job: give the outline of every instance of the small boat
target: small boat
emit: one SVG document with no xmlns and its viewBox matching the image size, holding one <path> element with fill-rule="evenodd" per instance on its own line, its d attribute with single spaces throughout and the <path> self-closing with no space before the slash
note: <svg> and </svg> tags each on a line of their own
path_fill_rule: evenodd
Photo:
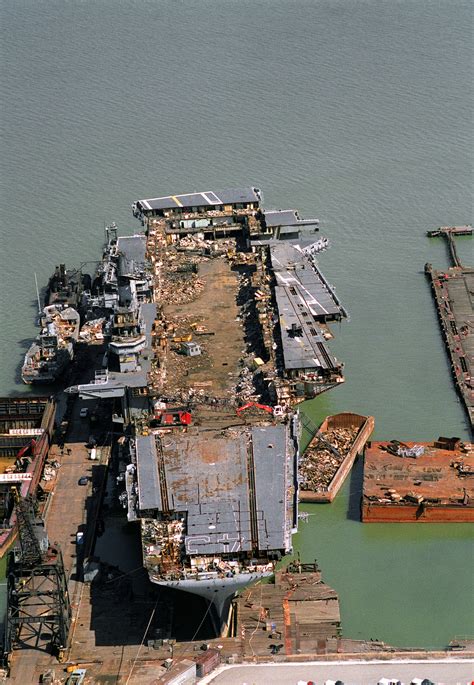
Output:
<svg viewBox="0 0 474 685">
<path fill-rule="evenodd" d="M 358 454 L 362 453 L 366 443 L 374 429 L 374 417 L 346 412 L 327 417 L 316 432 L 300 459 L 299 470 L 299 498 L 301 502 L 330 502 L 334 499 L 348 474 Z"/>
</svg>

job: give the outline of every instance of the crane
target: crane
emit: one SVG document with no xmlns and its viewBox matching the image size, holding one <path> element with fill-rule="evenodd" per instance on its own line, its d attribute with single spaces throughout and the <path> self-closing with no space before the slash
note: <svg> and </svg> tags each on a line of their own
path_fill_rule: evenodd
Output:
<svg viewBox="0 0 474 685">
<path fill-rule="evenodd" d="M 22 498 L 17 487 L 12 487 L 12 495 L 16 514 L 19 546 L 8 553 L 7 578 L 7 609 L 4 633 L 3 654 L 3 663 L 9 669 L 11 655 L 14 648 L 45 648 L 44 641 L 48 640 L 48 646 L 61 662 L 67 645 L 71 619 L 71 608 L 64 566 L 61 551 L 57 545 L 50 546 L 43 523 L 35 514 L 35 500 L 31 497 Z"/>
</svg>

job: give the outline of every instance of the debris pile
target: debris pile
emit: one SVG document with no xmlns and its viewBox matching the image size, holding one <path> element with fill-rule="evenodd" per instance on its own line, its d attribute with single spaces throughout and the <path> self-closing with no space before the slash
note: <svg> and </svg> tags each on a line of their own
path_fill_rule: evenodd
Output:
<svg viewBox="0 0 474 685">
<path fill-rule="evenodd" d="M 300 464 L 300 489 L 305 490 L 318 491 L 327 489 L 352 446 L 358 433 L 358 428 L 345 429 L 339 428 L 324 433 L 324 435 L 317 435 L 310 444 L 301 459 Z"/>
<path fill-rule="evenodd" d="M 91 343 L 102 342 L 104 338 L 103 330 L 105 323 L 105 318 L 99 318 L 97 319 L 91 320 L 84 323 L 80 330 L 79 337 L 80 340 L 87 343 Z"/>
<path fill-rule="evenodd" d="M 194 274 L 190 277 L 167 279 L 162 281 L 160 291 L 160 300 L 165 301 L 169 304 L 183 304 L 191 302 L 199 296 L 204 288 L 205 282 Z"/>
<path fill-rule="evenodd" d="M 247 366 L 243 366 L 240 372 L 235 389 L 235 395 L 240 402 L 244 403 L 251 399 L 256 399 L 253 374 Z"/>
<path fill-rule="evenodd" d="M 61 465 L 58 461 L 54 460 L 55 461 L 47 461 L 45 464 L 42 476 L 43 483 L 48 483 L 55 480 L 57 472 Z"/>
</svg>

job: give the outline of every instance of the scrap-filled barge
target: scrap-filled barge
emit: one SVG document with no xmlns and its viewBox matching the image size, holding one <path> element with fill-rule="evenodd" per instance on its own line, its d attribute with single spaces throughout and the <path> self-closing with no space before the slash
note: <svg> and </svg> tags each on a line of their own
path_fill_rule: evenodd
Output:
<svg viewBox="0 0 474 685">
<path fill-rule="evenodd" d="M 366 450 L 365 457 L 362 502 L 362 521 L 367 522 L 474 522 L 474 449 L 472 443 L 462 443 L 459 439 L 441 437 L 433 443 L 404 443 L 394 440 L 390 442 L 373 442 Z"/>
<path fill-rule="evenodd" d="M 140 523 L 145 566 L 153 582 L 196 593 L 209 599 L 217 625 L 225 621 L 231 599 L 237 590 L 273 573 L 276 562 L 292 549 L 292 535 L 297 529 L 299 422 L 295 405 L 339 385 L 344 380 L 343 366 L 330 350 L 331 324 L 345 318 L 347 314 L 321 271 L 316 256 L 328 247 L 327 238 L 312 239 L 319 221 L 301 219 L 295 210 L 264 210 L 260 189 L 255 188 L 176 195 L 135 202 L 132 213 L 143 223 L 145 233 L 118 238 L 115 226 L 109 228 L 103 258 L 93 282 L 94 292 L 83 296 L 90 306 L 85 320 L 102 321 L 101 330 L 107 347 L 101 369 L 92 381 L 67 388 L 85 399 L 114 399 L 122 406 L 113 420 L 126 428 L 121 453 L 129 452 L 121 498 L 129 520 Z M 303 232 L 310 237 L 305 248 L 296 241 Z"/>
<path fill-rule="evenodd" d="M 459 393 L 464 403 L 472 426 L 474 426 L 474 382 L 472 372 L 472 368 L 474 357 L 474 307 L 473 303 L 474 283 L 474 268 L 462 265 L 456 247 L 455 236 L 462 235 L 472 235 L 472 226 L 462 226 L 460 227 L 444 227 L 427 233 L 431 237 L 443 236 L 447 239 L 453 264 L 453 266 L 445 270 L 435 270 L 429 262 L 425 266 L 425 272 L 431 281 L 432 291 L 451 364 L 452 373 Z"/>
<path fill-rule="evenodd" d="M 301 457 L 299 471 L 299 481 L 300 493 L 299 498 L 301 502 L 330 502 L 335 498 L 352 467 L 357 456 L 363 453 L 365 445 L 374 429 L 374 417 L 366 416 L 346 412 L 326 417 Z"/>
</svg>

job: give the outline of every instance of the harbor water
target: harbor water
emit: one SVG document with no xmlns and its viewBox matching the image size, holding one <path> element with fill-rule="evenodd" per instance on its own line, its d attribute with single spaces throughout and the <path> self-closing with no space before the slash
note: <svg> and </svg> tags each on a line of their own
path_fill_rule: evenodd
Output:
<svg viewBox="0 0 474 685">
<path fill-rule="evenodd" d="M 466 417 L 455 391 L 423 267 L 426 261 L 442 268 L 449 260 L 443 241 L 425 238 L 426 231 L 439 225 L 472 223 L 472 4 L 467 0 L 209 0 L 176 2 L 148 0 L 1 0 L 2 175 L 0 394 L 32 392 L 19 382 L 19 367 L 35 330 L 36 301 L 34 273 L 43 285 L 57 263 L 93 269 L 104 239 L 104 225 L 114 220 L 126 234 L 140 229 L 129 210 L 133 199 L 175 193 L 252 185 L 263 188 L 266 207 L 299 209 L 302 216 L 317 216 L 333 247 L 320 258 L 321 267 L 350 313 L 350 322 L 335 326 L 334 350 L 345 363 L 346 384 L 304 407 L 316 422 L 328 414 L 348 410 L 376 416 L 375 438 L 427 441 L 442 435 L 470 438 Z M 474 634 L 473 531 L 469 524 L 362 525 L 357 519 L 360 464 L 333 504 L 303 507 L 310 515 L 295 540 L 303 560 L 317 559 L 327 580 L 340 594 L 344 634 L 356 638 L 379 638 L 396 645 L 442 647 L 455 635 Z M 472 238 L 459 239 L 461 257 L 472 263 Z"/>
</svg>

